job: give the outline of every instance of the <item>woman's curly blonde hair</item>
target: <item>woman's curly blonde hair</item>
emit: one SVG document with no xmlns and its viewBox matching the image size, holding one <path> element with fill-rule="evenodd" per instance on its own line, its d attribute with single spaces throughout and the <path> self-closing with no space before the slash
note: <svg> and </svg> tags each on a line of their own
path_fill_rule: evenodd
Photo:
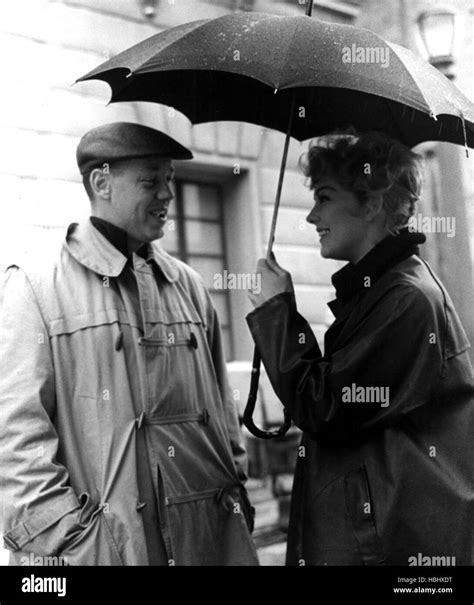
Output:
<svg viewBox="0 0 474 605">
<path fill-rule="evenodd" d="M 381 195 L 383 206 L 387 216 L 386 227 L 390 233 L 395 234 L 408 224 L 409 218 L 415 214 L 416 204 L 419 199 L 422 181 L 422 157 L 401 143 L 379 132 L 369 132 L 359 133 L 352 128 L 342 131 L 336 131 L 312 141 L 308 151 L 300 157 L 300 166 L 304 174 L 310 181 L 310 189 L 314 188 L 323 175 L 330 174 L 344 188 L 354 193 L 360 202 L 364 204 L 372 195 Z"/>
</svg>

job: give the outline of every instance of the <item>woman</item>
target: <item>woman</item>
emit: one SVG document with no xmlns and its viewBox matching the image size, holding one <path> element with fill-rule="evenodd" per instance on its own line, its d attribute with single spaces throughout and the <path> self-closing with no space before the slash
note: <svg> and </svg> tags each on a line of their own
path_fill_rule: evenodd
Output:
<svg viewBox="0 0 474 605">
<path fill-rule="evenodd" d="M 322 257 L 350 261 L 332 277 L 337 299 L 328 304 L 336 318 L 325 335 L 324 356 L 307 322 L 297 311 L 291 277 L 274 259 L 259 261 L 258 270 L 262 276 L 261 292 L 249 294 L 256 309 L 246 318 L 275 391 L 295 423 L 304 432 L 295 472 L 289 528 L 287 565 L 350 565 L 473 564 L 474 491 L 473 480 L 474 407 L 471 368 L 467 352 L 469 344 L 447 292 L 427 264 L 419 258 L 418 244 L 425 242 L 425 235 L 411 231 L 407 224 L 415 210 L 421 183 L 420 158 L 399 143 L 378 133 L 330 135 L 312 145 L 301 163 L 314 194 L 315 204 L 307 218 L 320 235 Z"/>
</svg>

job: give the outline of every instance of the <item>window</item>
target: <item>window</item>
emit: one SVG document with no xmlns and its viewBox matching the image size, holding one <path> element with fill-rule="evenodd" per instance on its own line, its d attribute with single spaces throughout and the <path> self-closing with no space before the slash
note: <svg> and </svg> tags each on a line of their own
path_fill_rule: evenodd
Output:
<svg viewBox="0 0 474 605">
<path fill-rule="evenodd" d="M 209 290 L 220 321 L 223 336 L 225 352 L 227 361 L 233 359 L 233 347 L 231 327 L 229 294 L 227 290 L 215 290 L 214 283 L 216 274 L 222 274 L 227 265 L 225 246 L 222 196 L 220 186 L 215 184 L 204 184 L 186 181 L 176 181 L 176 197 L 170 207 L 168 228 L 161 243 L 166 251 L 188 264 L 200 274 Z"/>
</svg>

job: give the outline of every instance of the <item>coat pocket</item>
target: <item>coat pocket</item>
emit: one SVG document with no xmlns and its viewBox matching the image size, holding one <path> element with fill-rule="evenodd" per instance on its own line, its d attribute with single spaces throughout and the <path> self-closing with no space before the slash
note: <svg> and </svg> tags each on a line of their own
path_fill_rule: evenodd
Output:
<svg viewBox="0 0 474 605">
<path fill-rule="evenodd" d="M 88 566 L 109 565 L 124 565 L 107 521 L 104 517 L 103 507 L 93 503 L 89 494 L 83 493 L 80 498 L 83 505 L 80 520 L 80 528 L 71 537 L 59 553 L 66 563 L 73 566 L 82 565 Z"/>
<path fill-rule="evenodd" d="M 211 489 L 200 492 L 166 498 L 167 516 L 169 524 L 175 564 L 180 565 L 214 566 L 259 565 L 247 525 L 245 505 L 242 499 L 239 486 L 231 486 L 220 489 Z"/>
<path fill-rule="evenodd" d="M 385 563 L 386 557 L 383 551 L 382 543 L 377 533 L 373 512 L 373 504 L 370 493 L 369 483 L 365 466 L 364 465 L 349 472 L 344 478 L 344 487 L 346 507 L 361 557 L 364 565 L 380 565 Z"/>
</svg>

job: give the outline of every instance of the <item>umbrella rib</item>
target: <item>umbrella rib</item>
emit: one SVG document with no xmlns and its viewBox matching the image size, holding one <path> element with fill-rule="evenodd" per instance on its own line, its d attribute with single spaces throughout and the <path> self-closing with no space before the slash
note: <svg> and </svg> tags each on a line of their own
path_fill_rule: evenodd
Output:
<svg viewBox="0 0 474 605">
<path fill-rule="evenodd" d="M 289 52 L 293 44 L 299 29 L 300 29 L 300 23 L 298 20 L 297 22 L 290 40 L 288 44 L 286 52 L 283 54 L 282 52 L 282 61 L 281 65 L 279 69 L 279 75 L 283 72 L 287 65 Z M 276 88 L 278 91 L 278 86 Z"/>
<path fill-rule="evenodd" d="M 285 137 L 284 149 L 281 164 L 277 189 L 274 207 L 267 248 L 267 261 L 270 257 L 275 237 L 277 221 L 280 205 L 281 195 L 289 147 L 293 122 L 296 97 L 296 91 L 293 90 L 287 129 Z"/>
<path fill-rule="evenodd" d="M 422 98 L 424 102 L 430 113 L 430 116 L 436 118 L 432 109 L 432 105 L 427 98 L 422 89 L 413 75 L 406 65 L 402 57 L 397 53 L 396 49 L 389 41 L 385 40 L 385 42 L 391 49 L 397 57 L 398 59 L 403 65 L 405 71 L 408 76 L 415 85 L 418 92 Z"/>
</svg>

